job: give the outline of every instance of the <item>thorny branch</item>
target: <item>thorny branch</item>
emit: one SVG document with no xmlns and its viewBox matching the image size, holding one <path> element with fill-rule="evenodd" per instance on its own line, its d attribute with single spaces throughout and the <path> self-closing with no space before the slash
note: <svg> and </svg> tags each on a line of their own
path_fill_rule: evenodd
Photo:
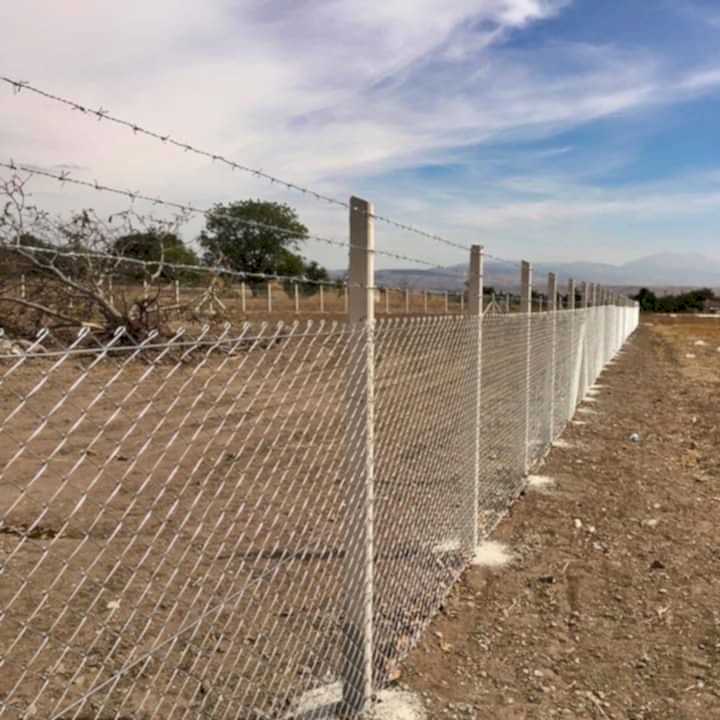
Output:
<svg viewBox="0 0 720 720">
<path fill-rule="evenodd" d="M 84 210 L 67 218 L 53 215 L 32 204 L 26 188 L 29 178 L 14 174 L 8 179 L 0 180 L 0 252 L 3 256 L 0 274 L 0 325 L 8 325 L 21 334 L 34 334 L 54 320 L 61 320 L 63 327 L 86 327 L 101 335 L 111 335 L 119 327 L 125 327 L 130 335 L 140 342 L 150 331 L 161 329 L 162 306 L 158 283 L 165 272 L 166 250 L 162 238 L 175 234 L 187 217 L 184 213 L 165 220 L 128 211 L 114 214 L 105 220 L 92 210 Z M 160 239 L 159 259 L 139 266 L 123 263 L 123 237 L 150 232 Z M 27 296 L 5 291 L 9 279 L 21 273 L 28 276 Z M 125 282 L 130 288 L 112 289 L 112 278 Z M 139 280 L 146 285 L 142 294 L 131 289 Z M 77 252 L 77 256 L 67 257 L 68 250 Z"/>
</svg>

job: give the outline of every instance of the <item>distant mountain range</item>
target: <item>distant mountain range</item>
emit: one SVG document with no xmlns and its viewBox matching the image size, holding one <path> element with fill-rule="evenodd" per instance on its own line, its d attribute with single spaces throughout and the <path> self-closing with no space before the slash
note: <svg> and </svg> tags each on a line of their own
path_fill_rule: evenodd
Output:
<svg viewBox="0 0 720 720">
<path fill-rule="evenodd" d="M 587 281 L 615 288 L 638 288 L 644 286 L 663 289 L 697 287 L 720 288 L 720 261 L 699 254 L 689 253 L 659 253 L 619 265 L 585 262 L 551 262 L 533 264 L 536 288 L 545 288 L 548 272 L 556 272 L 561 286 L 573 277 L 577 282 Z M 463 287 L 467 269 L 467 265 L 453 265 L 439 270 L 397 269 L 377 270 L 376 281 L 380 286 L 457 290 Z M 519 285 L 519 268 L 517 263 L 487 258 L 485 264 L 485 285 L 501 290 L 516 290 Z"/>
</svg>

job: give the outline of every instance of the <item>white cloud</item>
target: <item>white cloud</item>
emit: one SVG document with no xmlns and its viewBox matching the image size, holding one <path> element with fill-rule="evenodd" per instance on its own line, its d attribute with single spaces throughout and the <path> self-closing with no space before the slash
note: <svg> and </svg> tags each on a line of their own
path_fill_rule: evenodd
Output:
<svg viewBox="0 0 720 720">
<path fill-rule="evenodd" d="M 372 175 L 455 156 L 458 147 L 511 136 L 533 137 L 594 119 L 706 91 L 720 84 L 718 69 L 668 74 L 668 67 L 655 55 L 608 46 L 555 43 L 524 50 L 510 49 L 502 42 L 513 32 L 561 12 L 567 1 L 555 0 L 389 0 L 371 5 L 361 0 L 286 0 L 243 2 L 227 0 L 128 0 L 122 3 L 96 0 L 26 1 L 0 5 L 0 72 L 70 96 L 240 161 L 342 197 L 359 187 L 372 189 Z M 23 93 L 15 99 L 7 88 L 0 88 L 0 156 L 45 165 L 66 164 L 88 169 L 77 174 L 203 206 L 248 195 L 281 198 L 298 206 L 304 219 L 318 232 L 343 237 L 345 215 L 154 142 Z M 407 214 L 404 220 L 471 239 L 479 213 L 439 187 L 435 196 L 386 193 L 376 202 L 382 212 Z M 510 222 L 548 223 L 627 211 L 610 200 L 583 201 L 560 195 L 538 203 L 509 202 L 497 208 L 483 208 L 485 227 L 497 230 Z M 115 202 L 39 183 L 43 201 L 57 208 L 93 204 L 105 209 Z M 378 239 L 397 242 L 397 249 L 445 261 L 444 251 L 385 229 Z M 333 265 L 343 262 L 341 254 L 323 251 L 319 258 Z"/>
</svg>

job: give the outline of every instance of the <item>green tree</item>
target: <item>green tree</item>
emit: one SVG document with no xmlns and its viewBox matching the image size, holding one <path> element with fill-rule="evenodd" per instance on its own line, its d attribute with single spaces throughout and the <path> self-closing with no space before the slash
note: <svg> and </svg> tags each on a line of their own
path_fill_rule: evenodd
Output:
<svg viewBox="0 0 720 720">
<path fill-rule="evenodd" d="M 144 267 L 130 262 L 123 270 L 129 277 L 142 278 L 147 272 L 152 273 L 156 272 L 161 261 L 168 264 L 161 269 L 161 277 L 166 280 L 195 278 L 197 274 L 187 270 L 175 269 L 170 265 L 199 265 L 199 260 L 195 252 L 184 243 L 182 239 L 173 233 L 153 230 L 131 233 L 118 238 L 114 243 L 113 253 L 149 264 Z"/>
<path fill-rule="evenodd" d="M 658 308 L 658 299 L 655 293 L 647 288 L 642 288 L 632 299 L 639 301 L 641 312 L 656 312 Z"/>
<path fill-rule="evenodd" d="M 225 265 L 237 271 L 270 275 L 304 276 L 314 280 L 327 279 L 327 271 L 315 262 L 308 263 L 299 253 L 302 241 L 308 237 L 308 229 L 300 220 L 295 210 L 286 204 L 257 200 L 247 200 L 224 204 L 217 204 L 206 214 L 206 226 L 200 235 L 199 242 L 204 251 L 204 261 L 211 265 Z M 315 292 L 318 287 L 307 285 L 301 285 L 305 293 Z M 261 283 L 250 283 L 254 293 Z"/>
</svg>

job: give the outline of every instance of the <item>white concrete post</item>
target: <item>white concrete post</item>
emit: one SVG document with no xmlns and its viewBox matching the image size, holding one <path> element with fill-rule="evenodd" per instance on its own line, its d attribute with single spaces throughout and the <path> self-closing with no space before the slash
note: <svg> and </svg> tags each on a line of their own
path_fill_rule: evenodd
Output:
<svg viewBox="0 0 720 720">
<path fill-rule="evenodd" d="M 361 715 L 366 709 L 373 694 L 373 627 L 374 495 L 374 320 L 375 311 L 373 206 L 366 201 L 353 197 L 350 201 L 350 224 L 349 321 L 360 345 L 354 354 L 357 364 L 349 374 L 353 384 L 347 388 L 348 423 L 355 438 L 348 461 L 351 485 L 347 508 L 361 516 L 350 525 L 354 536 L 347 540 L 348 555 L 346 559 L 347 581 L 345 592 L 348 601 L 343 680 L 343 704 L 346 715 Z"/>
<path fill-rule="evenodd" d="M 410 309 L 410 292 L 409 288 L 405 288 L 404 294 L 405 308 L 405 313 L 409 315 Z"/>
<path fill-rule="evenodd" d="M 146 301 L 149 297 L 149 287 L 148 283 L 146 279 L 143 279 L 143 296 Z"/>
<path fill-rule="evenodd" d="M 555 403 L 557 360 L 557 299 L 558 295 L 557 284 L 557 277 L 555 273 L 548 273 L 548 312 L 550 313 L 552 328 L 550 394 L 550 413 L 548 430 L 549 438 L 548 445 L 552 444 L 555 438 L 555 423 L 554 419 Z"/>
<path fill-rule="evenodd" d="M 460 314 L 463 315 L 464 313 L 464 292 L 462 291 L 461 290 L 459 299 L 460 303 Z"/>
<path fill-rule="evenodd" d="M 444 293 L 444 313 L 447 315 L 449 311 L 449 298 L 448 293 L 446 290 Z"/>
<path fill-rule="evenodd" d="M 525 369 L 526 367 L 524 413 L 525 417 L 524 470 L 525 475 L 529 475 L 530 443 L 530 402 L 531 380 L 531 338 L 532 306 L 532 266 L 527 261 L 522 261 L 521 268 L 521 284 L 520 313 L 525 316 L 526 346 Z"/>
<path fill-rule="evenodd" d="M 506 294 L 505 299 L 506 313 L 510 313 L 511 308 L 510 295 L 509 290 Z"/>
<path fill-rule="evenodd" d="M 244 315 L 246 312 L 246 284 L 243 280 L 240 285 L 241 305 L 241 310 Z"/>
<path fill-rule="evenodd" d="M 178 306 L 180 303 L 180 285 L 178 280 L 174 280 L 175 298 L 175 302 Z"/>
<path fill-rule="evenodd" d="M 384 292 L 385 309 L 385 313 L 387 316 L 390 312 L 390 292 L 389 288 L 386 288 Z"/>
<path fill-rule="evenodd" d="M 574 369 L 574 365 L 573 361 L 575 354 L 576 315 L 574 311 L 576 307 L 576 285 L 575 280 L 571 278 L 568 282 L 568 309 L 570 312 L 570 356 L 568 362 L 572 372 Z M 568 419 L 573 417 L 575 409 L 576 395 L 577 391 L 573 392 L 572 387 L 568 389 Z"/>
<path fill-rule="evenodd" d="M 294 310 L 295 314 L 299 314 L 300 309 L 299 294 L 299 286 L 297 282 L 293 282 L 293 292 Z"/>
<path fill-rule="evenodd" d="M 320 312 L 322 315 L 325 311 L 324 294 L 324 287 L 321 283 L 319 286 L 319 294 Z"/>
<path fill-rule="evenodd" d="M 266 288 L 267 308 L 267 312 L 270 313 L 272 312 L 272 292 L 271 281 L 267 279 L 266 284 Z"/>
<path fill-rule="evenodd" d="M 472 404 L 471 443 L 473 450 L 473 473 L 470 497 L 472 501 L 468 503 L 467 540 L 466 544 L 472 554 L 479 544 L 478 512 L 480 501 L 481 432 L 482 346 L 483 311 L 483 282 L 484 258 L 482 246 L 475 245 L 471 246 L 468 293 L 468 312 L 474 323 L 473 328 L 475 349 L 474 356 Z"/>
<path fill-rule="evenodd" d="M 20 291 L 20 295 L 21 299 L 26 299 L 27 295 L 26 286 L 26 278 L 25 273 L 21 274 Z"/>
<path fill-rule="evenodd" d="M 424 314 L 428 314 L 428 291 L 424 289 L 423 293 L 424 299 Z"/>
<path fill-rule="evenodd" d="M 348 286 L 346 283 L 344 286 L 344 313 L 347 315 L 349 312 L 349 293 Z"/>
</svg>

